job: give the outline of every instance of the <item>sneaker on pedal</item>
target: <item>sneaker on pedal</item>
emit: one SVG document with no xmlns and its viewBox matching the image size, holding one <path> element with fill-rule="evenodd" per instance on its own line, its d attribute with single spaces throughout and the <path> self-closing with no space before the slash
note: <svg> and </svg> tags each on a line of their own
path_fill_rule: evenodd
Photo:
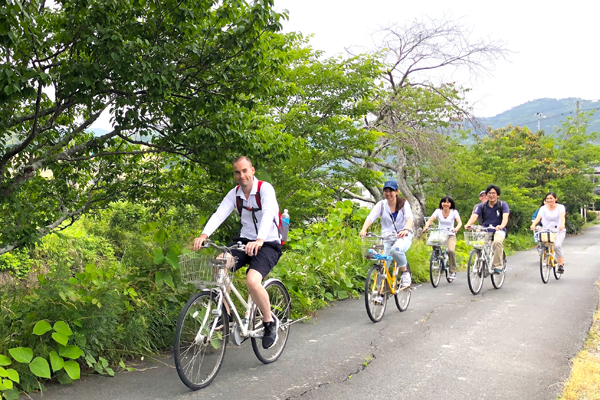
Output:
<svg viewBox="0 0 600 400">
<path fill-rule="evenodd" d="M 564 265 L 559 265 L 558 268 L 558 272 L 559 274 L 563 274 L 564 272 Z"/>
<path fill-rule="evenodd" d="M 272 347 L 277 342 L 278 336 L 278 330 L 280 322 L 274 314 L 272 314 L 273 321 L 269 322 L 263 323 L 264 327 L 264 333 L 262 341 L 262 345 L 264 349 L 268 349 Z"/>
<path fill-rule="evenodd" d="M 380 305 L 383 304 L 383 296 L 379 295 L 374 295 L 373 297 L 373 301 L 376 305 Z"/>
<path fill-rule="evenodd" d="M 456 279 L 456 272 L 453 273 L 452 272 L 449 276 L 449 279 L 453 279 L 452 280 Z"/>
<path fill-rule="evenodd" d="M 494 274 L 501 274 L 503 273 L 503 269 L 499 268 L 494 268 Z"/>
<path fill-rule="evenodd" d="M 401 287 L 409 287 L 411 284 L 411 278 L 410 273 L 406 272 L 403 272 L 401 276 Z"/>
</svg>

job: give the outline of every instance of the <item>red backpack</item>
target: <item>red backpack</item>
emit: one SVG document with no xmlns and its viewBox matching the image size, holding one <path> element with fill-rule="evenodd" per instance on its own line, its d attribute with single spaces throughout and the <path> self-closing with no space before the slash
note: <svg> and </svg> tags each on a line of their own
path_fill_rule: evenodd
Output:
<svg viewBox="0 0 600 400">
<path fill-rule="evenodd" d="M 239 184 L 236 188 L 236 204 L 238 213 L 241 218 L 242 208 L 252 212 L 252 217 L 256 233 L 258 233 L 257 220 L 256 216 L 256 212 L 262 210 L 261 196 L 260 192 L 263 181 L 258 180 L 258 186 L 257 191 L 255 197 L 257 207 L 243 207 L 243 198 L 237 194 L 240 188 Z M 285 244 L 284 237 L 284 231 L 282 227 L 281 220 L 281 213 L 279 210 L 278 213 L 279 223 L 277 223 L 276 219 L 272 220 L 277 227 L 281 241 L 281 245 Z"/>
</svg>

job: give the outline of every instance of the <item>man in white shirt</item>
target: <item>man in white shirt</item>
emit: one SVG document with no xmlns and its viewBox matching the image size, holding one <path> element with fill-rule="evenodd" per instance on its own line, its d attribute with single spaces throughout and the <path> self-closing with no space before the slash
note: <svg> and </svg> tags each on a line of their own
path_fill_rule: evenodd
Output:
<svg viewBox="0 0 600 400">
<path fill-rule="evenodd" d="M 242 156 L 235 160 L 233 164 L 234 178 L 239 185 L 228 192 L 216 211 L 211 217 L 204 228 L 201 236 L 194 239 L 194 250 L 201 248 L 204 242 L 238 206 L 240 200 L 242 206 L 240 215 L 242 226 L 239 238 L 234 238 L 234 243 L 240 241 L 246 245 L 245 252 L 238 250 L 231 251 L 237 259 L 236 270 L 249 263 L 246 280 L 251 297 L 264 316 L 265 331 L 262 344 L 265 349 L 272 347 L 277 340 L 279 321 L 270 311 L 270 303 L 268 294 L 262 285 L 262 281 L 277 263 L 281 255 L 281 243 L 278 230 L 279 220 L 279 208 L 274 189 L 270 183 L 262 182 L 259 190 L 259 181 L 254 177 L 255 169 L 247 157 Z"/>
</svg>

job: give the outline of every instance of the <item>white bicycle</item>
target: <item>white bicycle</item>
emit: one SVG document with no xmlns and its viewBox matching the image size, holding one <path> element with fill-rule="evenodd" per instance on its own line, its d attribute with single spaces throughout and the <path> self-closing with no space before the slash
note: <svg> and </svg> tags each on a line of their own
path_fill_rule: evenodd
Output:
<svg viewBox="0 0 600 400">
<path fill-rule="evenodd" d="M 231 341 L 238 346 L 248 339 L 251 339 L 253 350 L 258 359 L 266 364 L 276 361 L 281 355 L 287 343 L 291 324 L 300 320 L 292 321 L 290 317 L 290 297 L 284 284 L 279 279 L 269 278 L 262 284 L 269 296 L 272 312 L 280 321 L 277 343 L 269 349 L 264 349 L 260 342 L 264 332 L 262 313 L 250 297 L 245 301 L 233 284 L 229 272 L 229 267 L 235 265 L 235 259 L 231 254 L 231 250 L 244 250 L 245 246 L 240 243 L 229 247 L 217 245 L 207 240 L 199 252 L 184 254 L 179 257 L 179 262 L 182 280 L 192 283 L 202 291 L 191 296 L 181 312 L 177 322 L 174 346 L 174 359 L 177 372 L 182 382 L 192 390 L 197 390 L 208 386 L 215 378 L 221 367 L 225 353 L 227 342 Z M 242 319 L 230 295 L 231 291 L 244 306 L 245 312 Z M 231 314 L 227 313 L 226 303 Z"/>
</svg>

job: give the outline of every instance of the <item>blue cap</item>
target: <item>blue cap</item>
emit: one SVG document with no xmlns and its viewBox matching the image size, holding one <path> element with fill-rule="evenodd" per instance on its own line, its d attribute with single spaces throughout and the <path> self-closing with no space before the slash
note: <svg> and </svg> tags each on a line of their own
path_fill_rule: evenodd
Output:
<svg viewBox="0 0 600 400">
<path fill-rule="evenodd" d="M 389 188 L 395 191 L 398 191 L 398 185 L 396 181 L 386 181 L 384 184 L 383 189 Z"/>
</svg>

